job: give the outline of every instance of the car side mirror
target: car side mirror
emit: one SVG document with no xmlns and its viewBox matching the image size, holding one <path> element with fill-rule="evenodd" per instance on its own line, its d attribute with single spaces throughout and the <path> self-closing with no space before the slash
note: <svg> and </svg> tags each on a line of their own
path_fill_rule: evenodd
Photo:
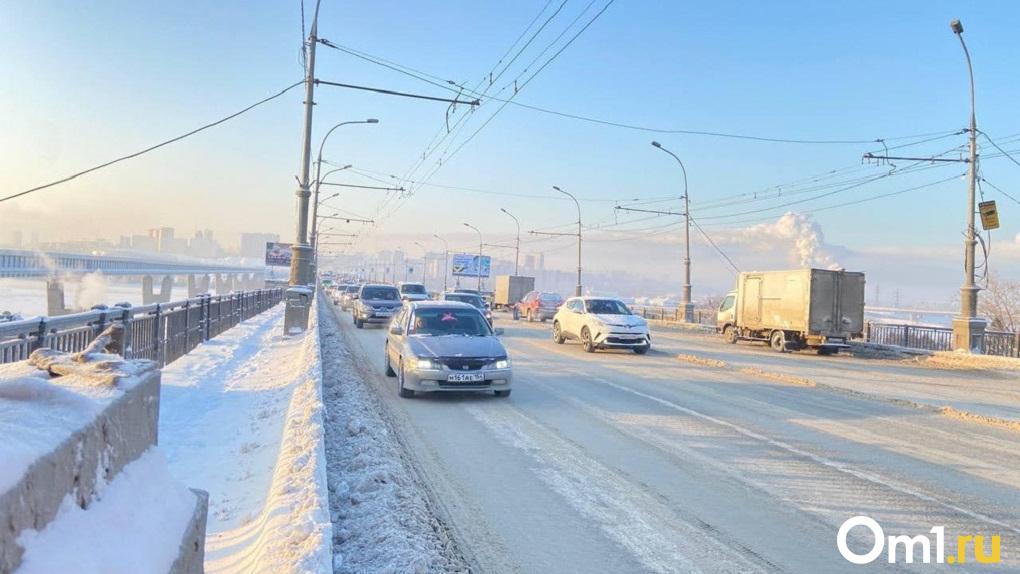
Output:
<svg viewBox="0 0 1020 574">
<path fill-rule="evenodd" d="M 404 330 L 401 326 L 397 325 L 395 325 L 391 327 L 390 326 L 389 333 L 393 335 L 400 336 L 404 334 Z"/>
<path fill-rule="evenodd" d="M 504 329 L 502 328 L 495 328 L 494 331 L 495 336 L 502 336 L 504 333 Z"/>
</svg>

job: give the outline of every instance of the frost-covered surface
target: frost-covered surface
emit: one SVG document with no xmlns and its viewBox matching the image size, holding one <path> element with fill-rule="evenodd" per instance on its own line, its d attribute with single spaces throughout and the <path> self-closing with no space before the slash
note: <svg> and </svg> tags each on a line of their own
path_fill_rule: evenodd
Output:
<svg viewBox="0 0 1020 574">
<path fill-rule="evenodd" d="M 57 517 L 41 531 L 29 530 L 23 532 L 17 541 L 26 550 L 17 574 L 48 574 L 70 572 L 78 574 L 165 574 L 178 556 L 181 540 L 195 511 L 196 495 L 170 475 L 163 453 L 153 448 L 125 467 L 110 483 L 98 486 L 96 498 L 85 511 L 78 506 L 70 495 L 66 497 Z"/>
<path fill-rule="evenodd" d="M 164 370 L 160 424 L 160 446 L 166 451 L 173 474 L 193 486 L 210 492 L 206 548 L 206 573 L 318 573 L 331 571 L 330 540 L 331 534 L 326 495 L 317 329 L 310 329 L 307 335 L 284 337 L 282 322 L 284 308 L 282 304 L 205 343 Z"/>
<path fill-rule="evenodd" d="M 378 400 L 362 380 L 363 374 L 357 367 L 326 301 L 319 296 L 320 323 L 324 368 L 323 391 L 327 411 L 326 440 L 330 496 L 330 509 L 334 519 L 334 566 L 337 573 L 455 572 L 467 570 L 452 544 L 444 528 L 433 515 L 425 492 L 407 461 Z"/>
<path fill-rule="evenodd" d="M 132 375 L 133 363 L 116 360 L 112 364 L 104 354 L 101 361 L 87 361 L 74 364 L 75 373 L 55 378 L 24 361 L 0 366 L 0 443 L 0 493 L 5 492 L 21 478 L 32 462 L 52 451 L 73 433 L 86 426 L 108 405 L 139 380 Z M 118 378 L 116 384 L 108 384 L 112 375 L 120 372 L 126 375 Z"/>
</svg>

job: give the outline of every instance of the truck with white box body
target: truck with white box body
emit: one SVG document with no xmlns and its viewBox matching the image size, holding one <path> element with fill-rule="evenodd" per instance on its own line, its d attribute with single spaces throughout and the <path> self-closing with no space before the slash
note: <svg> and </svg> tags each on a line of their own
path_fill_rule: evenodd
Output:
<svg viewBox="0 0 1020 574">
<path fill-rule="evenodd" d="M 765 341 L 776 351 L 785 351 L 811 348 L 818 350 L 819 354 L 831 354 L 847 347 L 850 340 L 861 335 L 864 328 L 865 273 L 822 269 L 805 268 L 785 271 L 741 272 L 738 276 L 736 290 L 728 294 L 720 305 L 717 315 L 717 330 L 730 344 L 742 340 Z"/>
</svg>

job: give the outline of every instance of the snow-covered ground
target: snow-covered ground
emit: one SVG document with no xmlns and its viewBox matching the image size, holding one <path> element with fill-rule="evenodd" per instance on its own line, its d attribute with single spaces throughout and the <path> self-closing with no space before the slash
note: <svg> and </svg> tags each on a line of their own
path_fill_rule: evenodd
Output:
<svg viewBox="0 0 1020 574">
<path fill-rule="evenodd" d="M 330 304 L 319 296 L 320 330 L 324 371 L 323 390 L 327 410 L 326 439 L 331 512 L 334 519 L 334 564 L 338 573 L 428 573 L 467 572 L 467 567 L 454 546 L 446 529 L 436 518 L 421 480 L 405 454 L 400 436 L 372 388 L 364 380 L 375 376 L 372 368 L 350 351 L 348 342 L 338 328 Z"/>
<path fill-rule="evenodd" d="M 312 328 L 304 335 L 284 337 L 282 323 L 284 308 L 282 304 L 205 343 L 163 370 L 159 443 L 166 453 L 173 474 L 190 485 L 210 492 L 206 547 L 206 573 L 270 573 L 275 574 L 332 572 L 330 542 L 332 535 L 327 503 L 320 386 L 321 371 L 318 332 Z"/>
</svg>

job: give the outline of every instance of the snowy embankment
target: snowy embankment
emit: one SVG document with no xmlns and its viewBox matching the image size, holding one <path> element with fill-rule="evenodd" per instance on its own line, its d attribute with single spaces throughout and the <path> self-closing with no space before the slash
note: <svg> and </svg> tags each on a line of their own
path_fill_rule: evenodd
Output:
<svg viewBox="0 0 1020 574">
<path fill-rule="evenodd" d="M 205 566 L 207 573 L 323 573 L 332 571 L 331 546 L 332 530 L 328 514 L 322 421 L 321 372 L 317 318 L 313 313 L 313 328 L 303 335 L 284 337 L 282 322 L 284 305 L 280 305 L 203 344 L 164 370 L 159 440 L 175 476 L 210 493 Z"/>
<path fill-rule="evenodd" d="M 373 385 L 368 379 L 373 376 L 371 366 L 357 363 L 328 303 L 323 297 L 318 297 L 323 363 L 323 393 L 326 406 L 326 441 L 329 481 L 330 510 L 334 521 L 333 547 L 335 571 L 339 573 L 388 572 L 431 573 L 463 572 L 468 570 L 445 528 L 434 515 L 425 489 L 408 459 Z"/>
</svg>

